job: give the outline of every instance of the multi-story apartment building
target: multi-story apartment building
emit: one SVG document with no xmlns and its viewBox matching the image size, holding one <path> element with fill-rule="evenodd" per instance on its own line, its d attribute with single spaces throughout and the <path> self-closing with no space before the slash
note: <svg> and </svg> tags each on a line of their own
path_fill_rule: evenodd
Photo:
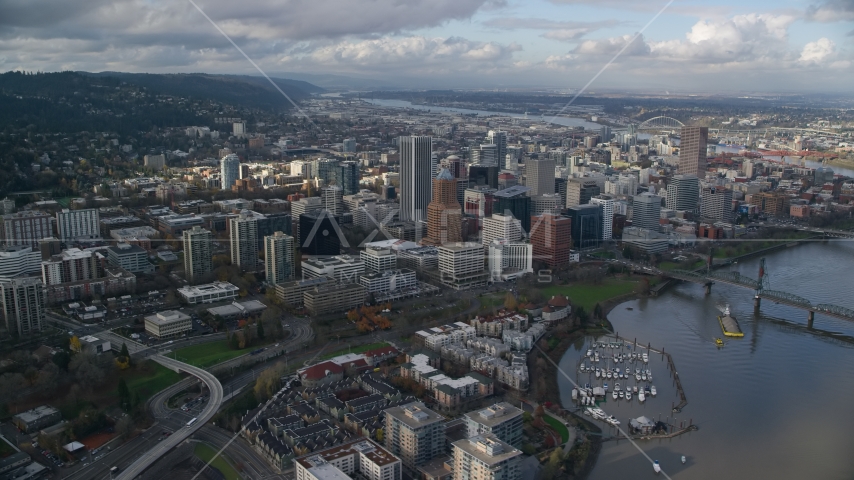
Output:
<svg viewBox="0 0 854 480">
<path fill-rule="evenodd" d="M 82 239 L 89 240 L 100 238 L 100 218 L 98 209 L 88 209 L 72 210 L 64 209 L 56 214 L 57 231 L 60 240 L 64 242 L 68 242 Z"/>
<path fill-rule="evenodd" d="M 705 219 L 722 222 L 730 222 L 732 218 L 732 213 L 733 209 L 732 202 L 732 190 L 722 187 L 706 187 L 702 189 L 700 205 L 700 216 Z"/>
<path fill-rule="evenodd" d="M 30 246 L 35 249 L 39 247 L 39 241 L 53 236 L 53 230 L 52 217 L 46 213 L 38 211 L 23 211 L 2 216 L 0 225 L 2 237 L 5 245 L 10 246 L 15 246 L 19 245 Z"/>
<path fill-rule="evenodd" d="M 258 221 L 254 216 L 241 212 L 239 216 L 234 218 L 229 218 L 229 232 L 232 264 L 241 268 L 241 269 L 253 271 L 257 267 L 258 255 Z"/>
<path fill-rule="evenodd" d="M 41 268 L 41 255 L 40 251 L 29 246 L 19 245 L 15 246 L 8 246 L 0 248 L 0 277 L 13 277 L 21 274 L 28 273 L 39 272 Z"/>
<path fill-rule="evenodd" d="M 36 277 L 19 277 L 17 278 L 0 278 L 0 298 L 7 331 L 11 336 L 24 338 L 41 331 L 45 324 L 46 297 L 42 281 Z"/>
<path fill-rule="evenodd" d="M 400 459 L 370 439 L 360 438 L 350 442 L 316 451 L 308 455 L 293 460 L 295 480 L 341 480 L 349 478 L 363 478 L 367 480 L 402 480 L 402 463 Z"/>
<path fill-rule="evenodd" d="M 667 187 L 666 205 L 668 209 L 682 211 L 694 212 L 698 208 L 700 190 L 699 185 L 699 180 L 696 176 L 690 175 L 680 175 L 672 176 L 670 183 Z"/>
<path fill-rule="evenodd" d="M 236 154 L 230 153 L 223 157 L 220 162 L 220 168 L 221 188 L 224 190 L 229 190 L 240 177 L 240 162 L 239 158 Z"/>
<path fill-rule="evenodd" d="M 107 248 L 107 260 L 112 265 L 120 267 L 132 273 L 143 273 L 145 274 L 153 272 L 155 268 L 148 260 L 148 252 L 139 246 L 131 245 L 127 243 L 121 243 Z"/>
<path fill-rule="evenodd" d="M 213 270 L 212 263 L 212 242 L 213 236 L 210 231 L 195 225 L 192 229 L 183 231 L 184 261 L 185 279 L 192 285 L 194 285 L 206 280 Z"/>
<path fill-rule="evenodd" d="M 292 280 L 294 276 L 294 262 L 295 242 L 293 237 L 282 232 L 276 232 L 272 235 L 264 237 L 265 271 L 267 283 L 273 285 Z"/>
<path fill-rule="evenodd" d="M 517 448 L 522 448 L 523 411 L 507 402 L 500 402 L 483 409 L 465 413 L 465 419 L 468 437 L 486 434 L 493 434 L 500 440 Z"/>
<path fill-rule="evenodd" d="M 486 434 L 456 441 L 452 445 L 454 461 L 454 471 L 453 480 L 517 480 L 521 479 L 522 452 L 491 434 Z"/>
<path fill-rule="evenodd" d="M 426 463 L 443 452 L 445 448 L 445 432 L 444 417 L 432 411 L 422 403 L 418 402 L 406 405 L 393 407 L 385 410 L 385 421 L 384 438 L 386 449 L 401 459 L 404 467 L 414 473 L 417 467 Z"/>
</svg>

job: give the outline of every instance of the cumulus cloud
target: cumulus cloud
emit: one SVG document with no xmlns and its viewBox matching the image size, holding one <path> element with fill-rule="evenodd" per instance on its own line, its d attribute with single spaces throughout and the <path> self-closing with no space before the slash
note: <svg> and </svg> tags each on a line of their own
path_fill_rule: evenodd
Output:
<svg viewBox="0 0 854 480">
<path fill-rule="evenodd" d="M 491 68 L 511 60 L 513 52 L 521 50 L 520 46 L 514 43 L 504 45 L 494 42 L 477 42 L 458 37 L 444 38 L 429 38 L 422 36 L 410 36 L 402 38 L 388 37 L 367 40 L 342 42 L 317 49 L 307 55 L 312 63 L 348 67 L 358 66 L 365 67 L 394 66 L 412 69 L 426 69 L 465 70 L 476 67 L 481 68 L 480 62 L 487 63 Z"/>
<path fill-rule="evenodd" d="M 825 62 L 830 57 L 834 55 L 836 51 L 836 47 L 835 43 L 827 38 L 822 38 L 813 42 L 807 43 L 804 47 L 798 60 L 800 62 L 808 64 L 820 64 Z"/>
</svg>

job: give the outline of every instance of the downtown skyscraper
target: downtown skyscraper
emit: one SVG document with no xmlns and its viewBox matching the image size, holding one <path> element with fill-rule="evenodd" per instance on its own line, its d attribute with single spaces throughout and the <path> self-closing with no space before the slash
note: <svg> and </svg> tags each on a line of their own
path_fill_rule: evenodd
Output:
<svg viewBox="0 0 854 480">
<path fill-rule="evenodd" d="M 688 126 L 681 127 L 678 173 L 684 175 L 693 175 L 699 177 L 705 177 L 705 172 L 707 168 L 707 151 L 708 127 Z"/>
<path fill-rule="evenodd" d="M 428 206 L 432 197 L 432 138 L 427 136 L 410 136 L 399 138 L 400 156 L 400 202 L 401 206 L 400 217 L 401 221 L 419 221 L 425 218 Z"/>
<path fill-rule="evenodd" d="M 235 154 L 227 154 L 221 159 L 220 164 L 221 188 L 223 190 L 230 190 L 233 185 L 240 176 L 240 162 L 239 157 Z"/>
</svg>

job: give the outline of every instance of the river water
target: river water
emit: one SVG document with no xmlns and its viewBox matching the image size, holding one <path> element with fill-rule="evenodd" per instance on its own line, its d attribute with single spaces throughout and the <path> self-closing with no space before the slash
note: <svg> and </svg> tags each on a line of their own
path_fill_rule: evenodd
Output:
<svg viewBox="0 0 854 480">
<path fill-rule="evenodd" d="M 854 479 L 854 347 L 848 336 L 854 336 L 854 324 L 816 314 L 814 332 L 806 329 L 806 312 L 763 300 L 761 316 L 753 317 L 751 290 L 716 283 L 707 297 L 701 285 L 682 283 L 656 298 L 644 298 L 623 303 L 610 311 L 609 318 L 619 335 L 671 353 L 689 402 L 674 423 L 693 421 L 700 430 L 672 439 L 638 442 L 642 449 L 675 479 Z M 766 255 L 771 289 L 798 294 L 815 304 L 827 302 L 854 309 L 854 241 L 810 243 Z M 667 368 L 660 356 L 652 355 L 650 363 L 659 395 L 645 403 L 607 400 L 601 407 L 626 425 L 629 419 L 644 415 L 656 420 L 669 418 L 671 405 L 678 400 Z M 628 441 L 606 441 L 591 478 L 596 479 L 653 478 L 653 469 Z M 722 336 L 716 317 L 718 303 L 729 303 L 746 337 L 728 340 L 724 349 L 715 348 L 713 338 Z M 587 348 L 587 343 L 573 346 L 561 360 L 562 370 L 587 383 L 589 375 L 577 373 L 577 364 Z M 732 268 L 756 279 L 759 259 L 741 262 Z M 571 408 L 571 384 L 559 376 L 563 406 Z M 683 454 L 689 458 L 685 466 L 678 460 Z"/>
<path fill-rule="evenodd" d="M 580 126 L 586 129 L 599 131 L 601 124 L 591 122 L 581 118 L 567 117 L 553 117 L 548 115 L 544 117 L 538 117 L 534 116 L 526 117 L 523 115 L 501 112 L 488 111 L 459 108 L 414 104 L 408 101 L 389 99 L 361 99 L 365 102 L 384 107 L 403 108 L 408 108 L 425 111 L 454 113 L 461 114 L 476 114 L 480 116 L 501 116 L 520 119 L 525 119 L 533 121 L 540 121 L 565 126 L 573 127 Z"/>
</svg>

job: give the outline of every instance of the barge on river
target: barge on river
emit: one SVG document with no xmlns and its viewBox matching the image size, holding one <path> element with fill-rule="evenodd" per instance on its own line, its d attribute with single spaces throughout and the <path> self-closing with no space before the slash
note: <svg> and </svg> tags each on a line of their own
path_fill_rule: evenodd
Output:
<svg viewBox="0 0 854 480">
<path fill-rule="evenodd" d="M 727 305 L 721 309 L 722 314 L 717 317 L 724 335 L 728 337 L 743 337 L 744 335 L 736 319 L 730 312 L 729 305 Z"/>
</svg>

